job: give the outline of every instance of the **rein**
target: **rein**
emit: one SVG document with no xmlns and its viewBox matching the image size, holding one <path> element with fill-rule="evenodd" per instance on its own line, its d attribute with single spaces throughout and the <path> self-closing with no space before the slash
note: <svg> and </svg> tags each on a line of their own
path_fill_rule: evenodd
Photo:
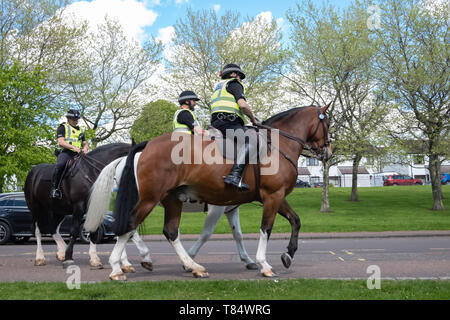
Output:
<svg viewBox="0 0 450 320">
<path fill-rule="evenodd" d="M 279 134 L 289 139 L 297 142 L 303 149 L 303 150 L 307 150 L 311 152 L 317 156 L 319 156 L 318 151 L 320 148 L 313 148 L 310 144 L 295 136 L 288 133 L 288 132 L 278 129 L 272 127 L 261 123 L 256 123 L 255 126 L 261 128 L 269 130 L 267 131 L 277 130 Z M 328 146 L 330 142 L 328 139 L 328 131 L 323 120 L 327 119 L 325 114 L 321 113 L 320 108 L 317 108 L 318 116 L 319 120 L 315 130 L 312 136 L 316 135 L 321 123 L 323 128 L 324 134 L 324 145 L 322 148 Z M 296 172 L 298 176 L 298 167 L 296 163 L 284 152 L 278 148 L 275 148 L 295 167 Z"/>
<path fill-rule="evenodd" d="M 81 153 L 77 156 L 76 160 L 84 160 L 87 164 L 95 169 L 99 172 L 103 171 L 102 170 L 106 165 L 103 163 L 91 157 L 86 154 L 82 153 Z M 85 171 L 81 168 L 78 169 L 83 173 L 85 178 L 92 184 L 94 183 L 94 182 Z M 78 161 L 76 161 L 76 164 L 80 162 Z M 98 164 L 102 167 L 97 166 Z"/>
</svg>

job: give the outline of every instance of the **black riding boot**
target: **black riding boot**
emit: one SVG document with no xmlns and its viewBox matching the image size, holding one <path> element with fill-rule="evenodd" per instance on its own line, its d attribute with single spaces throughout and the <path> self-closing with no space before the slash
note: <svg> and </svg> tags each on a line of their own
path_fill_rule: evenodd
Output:
<svg viewBox="0 0 450 320">
<path fill-rule="evenodd" d="M 61 167 L 55 166 L 53 173 L 51 185 L 52 189 L 51 190 L 50 197 L 53 198 L 61 199 L 62 197 L 62 192 L 58 189 L 60 180 L 61 179 L 61 175 L 64 169 L 64 167 Z"/>
<path fill-rule="evenodd" d="M 245 162 L 248 157 L 250 149 L 246 142 L 244 150 L 238 150 L 237 158 L 230 172 L 224 179 L 225 184 L 229 184 L 237 187 L 241 191 L 246 191 L 250 189 L 250 187 L 242 181 L 242 175 L 244 170 L 246 166 Z"/>
</svg>

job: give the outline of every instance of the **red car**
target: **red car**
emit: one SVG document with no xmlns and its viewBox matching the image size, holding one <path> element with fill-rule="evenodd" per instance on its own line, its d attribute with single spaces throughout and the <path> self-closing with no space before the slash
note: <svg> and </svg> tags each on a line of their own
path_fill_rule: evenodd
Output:
<svg viewBox="0 0 450 320">
<path fill-rule="evenodd" d="M 423 184 L 422 180 L 413 178 L 409 177 L 411 176 L 399 175 L 389 175 L 384 181 L 383 185 L 386 186 L 408 185 L 421 185 Z"/>
</svg>

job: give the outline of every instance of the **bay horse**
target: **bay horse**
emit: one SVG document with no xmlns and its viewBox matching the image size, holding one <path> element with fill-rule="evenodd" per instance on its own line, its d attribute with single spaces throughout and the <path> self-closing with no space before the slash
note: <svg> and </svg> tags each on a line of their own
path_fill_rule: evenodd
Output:
<svg viewBox="0 0 450 320">
<path fill-rule="evenodd" d="M 260 237 L 255 261 L 261 266 L 261 274 L 266 277 L 276 276 L 266 258 L 266 250 L 277 211 L 291 223 L 291 236 L 288 247 L 288 252 L 282 255 L 282 262 L 287 269 L 291 264 L 298 245 L 298 233 L 301 226 L 299 217 L 286 201 L 286 196 L 293 190 L 297 177 L 297 160 L 306 147 L 326 161 L 332 156 L 328 131 L 330 125 L 326 115 L 327 106 L 323 107 L 311 106 L 294 108 L 276 115 L 266 120 L 259 126 L 279 133 L 279 141 L 271 141 L 275 144 L 269 149 L 268 154 L 277 161 L 277 170 L 268 174 L 256 175 L 250 169 L 245 172 L 244 179 L 251 188 L 247 191 L 240 191 L 224 183 L 223 178 L 229 171 L 232 164 L 211 164 L 206 161 L 198 163 L 194 162 L 180 163 L 173 161 L 173 150 L 178 148 L 179 142 L 169 133 L 158 137 L 149 142 L 143 150 L 138 162 L 135 174 L 133 166 L 133 151 L 130 152 L 120 182 L 114 212 L 116 231 L 119 237 L 109 260 L 119 259 L 126 243 L 141 223 L 159 202 L 164 206 L 165 213 L 163 233 L 179 257 L 185 269 L 191 270 L 194 277 L 208 277 L 206 269 L 194 261 L 185 250 L 179 238 L 179 225 L 181 217 L 182 202 L 179 198 L 182 192 L 201 201 L 222 206 L 246 203 L 256 200 L 262 202 L 263 208 Z M 121 279 L 124 273 L 119 269 L 113 269 L 110 279 Z M 195 148 L 190 148 L 187 159 L 196 159 Z M 206 148 L 215 141 L 206 141 L 202 143 Z M 261 171 L 272 164 L 261 163 Z M 192 144 L 195 138 L 191 136 Z"/>
<path fill-rule="evenodd" d="M 91 234 L 91 238 L 96 239 L 96 233 L 103 220 L 103 216 L 107 213 L 115 185 L 119 185 L 123 170 L 126 164 L 127 156 L 116 159 L 108 164 L 101 172 L 92 187 L 89 198 L 86 216 L 86 220 L 84 224 L 85 230 L 95 231 Z M 212 234 L 217 223 L 221 216 L 225 213 L 227 217 L 233 236 L 235 240 L 240 258 L 245 263 L 245 267 L 250 270 L 257 269 L 257 266 L 249 256 L 243 244 L 243 237 L 240 225 L 238 206 L 233 206 L 225 207 L 212 205 L 208 205 L 208 211 L 204 226 L 200 237 L 188 252 L 193 259 L 200 249 L 206 242 Z M 132 239 L 136 243 L 139 253 L 143 259 L 141 265 L 148 270 L 152 270 L 152 262 L 148 248 L 142 240 L 135 241 L 135 237 L 139 234 L 136 232 Z M 136 168 L 137 163 L 141 154 L 141 150 L 146 146 L 147 142 L 143 142 L 135 147 L 134 168 Z M 109 259 L 113 269 L 120 268 L 124 270 L 124 265 L 129 265 L 129 262 L 118 261 Z M 120 258 L 126 257 L 125 247 Z M 122 280 L 126 279 L 125 275 Z"/>
<path fill-rule="evenodd" d="M 114 159 L 127 155 L 131 148 L 131 144 L 119 143 L 114 143 L 99 147 L 86 154 L 80 153 L 61 182 L 61 188 L 64 196 L 60 199 L 50 198 L 51 180 L 55 164 L 40 164 L 32 168 L 26 179 L 24 190 L 27 205 L 32 215 L 33 227 L 37 242 L 35 265 L 45 265 L 45 259 L 41 241 L 41 233 L 52 234 L 58 248 L 57 259 L 68 264 L 73 263 L 73 246 L 80 233 L 80 226 L 85 213 L 90 189 L 101 170 Z M 73 215 L 70 240 L 67 246 L 59 233 L 59 228 L 66 215 Z M 91 240 L 91 245 L 89 250 L 91 267 L 101 267 L 101 263 L 97 255 L 95 245 Z"/>
</svg>

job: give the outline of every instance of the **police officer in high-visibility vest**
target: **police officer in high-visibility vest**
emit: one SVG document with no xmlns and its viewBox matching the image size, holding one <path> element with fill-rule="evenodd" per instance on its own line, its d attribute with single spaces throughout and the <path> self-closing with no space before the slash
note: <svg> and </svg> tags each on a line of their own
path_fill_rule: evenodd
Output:
<svg viewBox="0 0 450 320">
<path fill-rule="evenodd" d="M 256 124 L 258 121 L 254 116 L 251 108 L 246 101 L 244 85 L 241 80 L 245 79 L 245 75 L 238 64 L 226 64 L 220 74 L 222 81 L 218 83 L 211 98 L 212 102 L 211 109 L 211 125 L 220 130 L 226 137 L 226 130 L 231 129 L 234 131 L 239 129 L 246 130 L 245 124 L 246 122 L 245 115 L 249 118 L 252 124 Z M 225 183 L 235 186 L 240 190 L 249 190 L 249 186 L 242 182 L 242 176 L 245 166 L 245 159 L 248 158 L 251 146 L 244 144 L 245 146 L 237 150 L 235 162 L 230 172 L 224 179 Z"/>
<path fill-rule="evenodd" d="M 193 113 L 196 103 L 196 101 L 200 100 L 194 92 L 190 91 L 184 91 L 178 96 L 178 101 L 180 105 L 180 109 L 175 112 L 173 120 L 173 131 L 178 132 L 185 132 L 191 134 L 206 134 L 206 133 L 197 122 L 195 114 Z"/>
<path fill-rule="evenodd" d="M 66 113 L 67 122 L 61 124 L 57 129 L 57 138 L 58 146 L 55 153 L 57 156 L 57 162 L 53 174 L 51 187 L 52 187 L 50 196 L 53 198 L 62 198 L 62 192 L 58 189 L 63 171 L 67 162 L 80 152 L 87 153 L 88 151 L 88 144 L 85 138 L 85 135 L 78 125 L 78 122 L 81 117 L 80 111 L 71 109 Z"/>
</svg>

